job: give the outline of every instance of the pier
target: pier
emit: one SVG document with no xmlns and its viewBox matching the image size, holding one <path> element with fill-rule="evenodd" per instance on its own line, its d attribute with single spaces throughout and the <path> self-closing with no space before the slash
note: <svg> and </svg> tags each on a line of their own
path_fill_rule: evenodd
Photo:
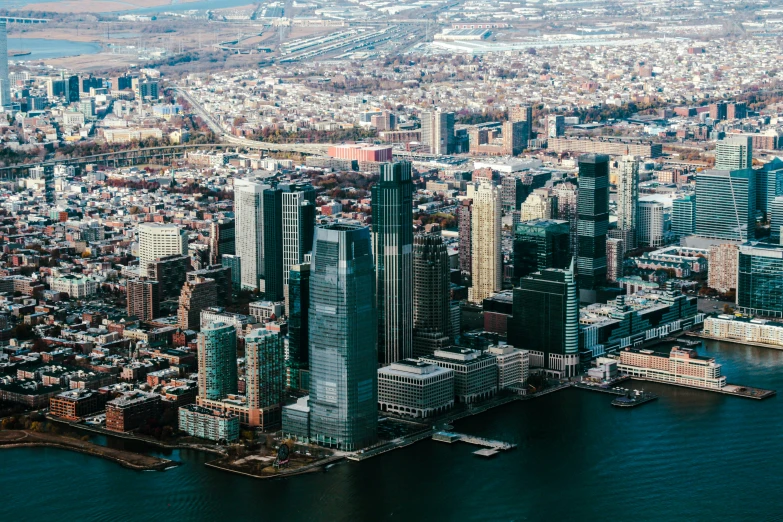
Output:
<svg viewBox="0 0 783 522">
<path fill-rule="evenodd" d="M 485 448 L 474 452 L 475 455 L 486 457 L 491 457 L 502 451 L 510 450 L 516 447 L 516 444 L 482 438 L 469 435 L 450 432 L 441 431 L 436 433 L 432 436 L 432 440 L 448 443 L 450 444 L 459 441 Z"/>
</svg>

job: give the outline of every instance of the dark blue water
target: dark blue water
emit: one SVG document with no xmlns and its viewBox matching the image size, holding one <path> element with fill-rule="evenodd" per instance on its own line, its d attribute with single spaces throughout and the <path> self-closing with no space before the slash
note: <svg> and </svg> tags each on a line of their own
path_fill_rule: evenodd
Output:
<svg viewBox="0 0 783 522">
<path fill-rule="evenodd" d="M 610 407 L 611 395 L 572 389 L 522 403 L 516 403 L 457 423 L 455 430 L 519 443 L 519 448 L 486 461 L 471 454 L 476 448 L 460 443 L 450 445 L 428 441 L 360 463 L 342 463 L 325 472 L 283 480 L 254 480 L 206 468 L 202 464 L 213 457 L 190 451 L 174 451 L 165 456 L 183 462 L 182 466 L 165 472 L 134 472 L 98 458 L 54 449 L 3 450 L 0 454 L 0 487 L 4 500 L 3 518 L 86 520 L 353 520 L 630 520 L 637 521 L 706 520 L 739 521 L 783 520 L 783 404 L 778 396 L 761 402 L 670 386 L 635 383 L 660 395 L 657 401 L 629 410 Z M 719 358 L 730 382 L 783 390 L 783 352 L 709 341 L 701 351 Z"/>
</svg>

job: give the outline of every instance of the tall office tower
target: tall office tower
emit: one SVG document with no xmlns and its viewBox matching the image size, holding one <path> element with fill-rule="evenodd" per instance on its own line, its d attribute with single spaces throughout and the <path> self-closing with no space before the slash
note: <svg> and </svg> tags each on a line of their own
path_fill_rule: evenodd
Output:
<svg viewBox="0 0 783 522">
<path fill-rule="evenodd" d="M 577 205 L 578 221 L 577 225 L 578 241 L 577 274 L 580 290 L 586 293 L 584 300 L 592 300 L 592 295 L 587 293 L 602 286 L 606 277 L 606 236 L 608 228 L 608 211 L 609 189 L 608 177 L 609 167 L 609 156 L 601 154 L 586 154 L 579 157 L 579 185 Z"/>
<path fill-rule="evenodd" d="M 287 305 L 289 309 L 288 314 L 288 353 L 286 359 L 286 384 L 287 388 L 309 390 L 309 317 L 310 295 L 310 263 L 304 263 L 291 267 L 289 276 Z"/>
<path fill-rule="evenodd" d="M 714 169 L 725 170 L 733 170 L 748 169 L 752 168 L 752 137 L 748 136 L 733 136 L 716 142 L 715 163 Z"/>
<path fill-rule="evenodd" d="M 149 321 L 160 316 L 161 286 L 159 282 L 143 278 L 141 279 L 129 279 L 127 282 L 127 290 L 126 294 L 127 306 L 127 315 L 136 317 L 142 321 Z"/>
<path fill-rule="evenodd" d="M 413 252 L 413 233 L 411 164 L 407 162 L 381 164 L 379 181 L 372 187 L 372 234 L 373 256 L 376 266 L 376 289 L 378 328 L 378 349 L 379 361 L 383 366 L 413 356 L 412 336 L 413 324 Z"/>
<path fill-rule="evenodd" d="M 708 269 L 708 286 L 722 292 L 726 292 L 737 288 L 737 278 L 739 249 L 737 245 L 731 243 L 710 246 Z"/>
<path fill-rule="evenodd" d="M 10 82 L 9 77 L 8 57 L 7 46 L 7 25 L 5 21 L 0 21 L 0 106 L 6 108 L 11 106 Z"/>
<path fill-rule="evenodd" d="M 607 281 L 611 283 L 616 283 L 623 275 L 624 240 L 620 239 L 610 238 L 607 241 Z"/>
<path fill-rule="evenodd" d="M 772 202 L 770 206 L 770 237 L 774 242 L 783 244 L 783 196 L 777 196 Z"/>
<path fill-rule="evenodd" d="M 529 186 L 524 185 L 522 179 L 512 174 L 503 176 L 501 180 L 502 204 L 502 209 L 509 212 L 518 211 L 528 194 L 527 190 Z"/>
<path fill-rule="evenodd" d="M 488 179 L 481 179 L 478 184 L 472 184 L 468 186 L 468 197 L 473 200 L 472 222 L 471 283 L 468 300 L 473 303 L 482 303 L 484 299 L 501 290 L 502 286 L 501 201 L 499 188 Z"/>
<path fill-rule="evenodd" d="M 249 410 L 249 425 L 263 426 L 265 430 L 279 425 L 281 421 L 281 411 L 285 387 L 285 370 L 284 341 L 279 332 L 274 332 L 262 329 L 254 329 L 245 338 L 245 364 L 246 394 Z"/>
<path fill-rule="evenodd" d="M 775 317 L 783 317 L 783 249 L 779 246 L 753 242 L 739 247 L 738 273 L 736 302 L 740 310 L 744 313 L 756 315 Z"/>
<path fill-rule="evenodd" d="M 201 399 L 220 400 L 231 394 L 236 394 L 238 385 L 237 368 L 237 335 L 235 326 L 221 322 L 214 322 L 205 326 L 197 336 L 198 376 L 198 394 Z"/>
<path fill-rule="evenodd" d="M 747 102 L 736 102 L 728 104 L 727 109 L 727 120 L 739 119 L 743 119 L 747 117 Z"/>
<path fill-rule="evenodd" d="M 263 245 L 265 290 L 266 299 L 273 301 L 283 300 L 291 266 L 302 263 L 305 255 L 311 251 L 315 221 L 315 191 L 310 184 L 281 184 L 273 188 L 266 188 L 263 195 L 264 235 Z"/>
<path fill-rule="evenodd" d="M 231 272 L 231 268 L 218 263 L 217 265 L 208 265 L 204 268 L 186 273 L 186 280 L 194 280 L 199 277 L 211 279 L 215 280 L 217 301 L 217 305 L 222 306 L 229 306 L 232 301 L 232 280 L 233 276 Z"/>
<path fill-rule="evenodd" d="M 638 202 L 638 225 L 636 233 L 638 244 L 645 246 L 657 247 L 664 245 L 664 222 L 665 220 L 663 203 L 655 201 L 643 201 Z"/>
<path fill-rule="evenodd" d="M 530 350 L 543 353 L 544 362 L 548 369 L 558 373 L 564 377 L 569 377 L 577 374 L 579 362 L 579 300 L 576 282 L 574 278 L 574 266 L 573 261 L 568 269 L 546 269 L 521 279 L 519 287 L 513 290 L 512 318 L 509 322 L 508 339 L 509 344 Z"/>
<path fill-rule="evenodd" d="M 549 138 L 555 138 L 564 136 L 565 132 L 565 120 L 564 116 L 560 115 L 549 115 L 547 118 L 547 133 Z"/>
<path fill-rule="evenodd" d="M 688 236 L 695 233 L 696 215 L 696 199 L 694 195 L 689 195 L 673 200 L 672 205 L 671 226 L 671 230 L 675 235 L 682 236 Z"/>
<path fill-rule="evenodd" d="M 577 225 L 578 221 L 577 204 L 577 186 L 571 182 L 566 182 L 555 185 L 553 190 L 558 202 L 558 211 L 557 218 L 561 220 L 565 220 L 569 222 L 570 236 L 571 239 L 570 252 L 571 256 L 576 256 L 578 244 L 578 240 Z"/>
<path fill-rule="evenodd" d="M 289 275 L 292 267 L 304 263 L 306 255 L 311 253 L 316 215 L 315 200 L 315 189 L 309 184 L 289 184 L 282 185 L 283 193 L 282 197 L 283 261 L 284 284 L 288 284 Z"/>
<path fill-rule="evenodd" d="M 709 238 L 725 239 L 735 241 L 745 241 L 755 238 L 755 174 L 749 169 L 741 170 L 708 170 L 696 174 L 696 235 Z"/>
<path fill-rule="evenodd" d="M 310 400 L 310 437 L 313 442 L 348 451 L 356 450 L 372 444 L 377 440 L 377 329 L 375 305 L 375 278 L 369 228 L 343 223 L 316 227 L 310 282 Z"/>
<path fill-rule="evenodd" d="M 533 125 L 532 106 L 523 105 L 510 108 L 509 113 L 509 121 L 514 122 L 523 122 L 527 123 L 527 135 L 525 138 L 525 142 L 530 139 L 532 139 L 533 131 L 532 127 Z"/>
<path fill-rule="evenodd" d="M 223 254 L 221 260 L 221 265 L 230 268 L 231 272 L 231 279 L 232 289 L 237 292 L 241 287 L 241 279 L 242 275 L 241 270 L 241 259 L 236 255 Z"/>
<path fill-rule="evenodd" d="M 223 255 L 235 255 L 235 221 L 232 219 L 221 219 L 210 222 L 209 252 L 210 258 L 210 264 L 221 264 L 221 259 Z"/>
<path fill-rule="evenodd" d="M 548 188 L 539 188 L 530 193 L 520 207 L 520 222 L 545 219 L 549 220 L 557 217 L 558 199 Z"/>
<path fill-rule="evenodd" d="M 637 213 L 639 197 L 639 160 L 633 156 L 624 156 L 620 162 L 617 183 L 617 192 L 618 196 L 617 209 L 617 228 L 620 230 L 628 230 L 632 231 L 630 235 L 632 238 L 637 227 Z M 629 244 L 629 248 L 634 248 L 636 244 Z"/>
<path fill-rule="evenodd" d="M 259 288 L 260 279 L 264 277 L 264 229 L 263 194 L 267 186 L 245 180 L 234 180 L 234 187 L 236 227 L 235 250 L 241 261 L 241 288 L 253 290 Z"/>
<path fill-rule="evenodd" d="M 187 272 L 190 266 L 190 258 L 185 255 L 171 255 L 158 258 L 146 265 L 146 271 L 149 279 L 156 281 L 160 283 L 160 297 L 162 301 L 179 297 L 183 285 L 187 278 Z M 144 270 L 144 267 L 140 267 L 140 271 Z"/>
<path fill-rule="evenodd" d="M 519 223 L 516 227 L 513 244 L 513 282 L 532 273 L 548 268 L 566 268 L 570 264 L 571 256 L 569 252 L 570 242 L 569 222 L 561 220 L 546 220 L 542 219 Z"/>
<path fill-rule="evenodd" d="M 453 153 L 455 148 L 455 143 L 454 122 L 455 116 L 453 112 L 444 112 L 439 109 L 435 111 L 422 112 L 421 117 L 421 143 L 428 146 L 432 154 L 444 155 Z"/>
<path fill-rule="evenodd" d="M 413 353 L 415 357 L 432 354 L 435 350 L 448 346 L 450 327 L 450 271 L 447 248 L 439 234 L 421 234 L 414 237 L 413 256 Z"/>
<path fill-rule="evenodd" d="M 213 307 L 217 305 L 217 290 L 215 280 L 201 277 L 198 277 L 192 280 L 186 281 L 182 289 L 179 299 L 178 318 L 178 326 L 184 330 L 190 329 L 196 331 L 200 330 L 200 315 L 202 310 L 209 307 Z"/>
<path fill-rule="evenodd" d="M 149 223 L 140 223 L 138 229 L 139 273 L 143 276 L 149 276 L 148 269 L 148 264 L 159 258 L 175 255 L 186 255 L 188 251 L 188 239 L 186 231 L 178 226 L 173 224 Z"/>
<path fill-rule="evenodd" d="M 529 134 L 527 122 L 517 122 L 505 121 L 502 126 L 502 153 L 508 155 L 517 155 L 522 153 L 527 146 L 527 138 Z"/>
<path fill-rule="evenodd" d="M 459 267 L 462 274 L 469 280 L 472 267 L 472 245 L 471 238 L 473 201 L 469 199 L 462 200 L 457 210 L 457 216 L 459 235 Z"/>
</svg>

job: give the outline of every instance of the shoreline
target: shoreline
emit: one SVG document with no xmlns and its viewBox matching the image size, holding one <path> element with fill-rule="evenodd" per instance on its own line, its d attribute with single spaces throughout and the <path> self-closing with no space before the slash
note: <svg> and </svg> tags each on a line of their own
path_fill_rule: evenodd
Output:
<svg viewBox="0 0 783 522">
<path fill-rule="evenodd" d="M 61 435 L 43 434 L 22 430 L 9 430 L 0 433 L 5 434 L 0 440 L 0 449 L 12 449 L 30 447 L 49 447 L 81 453 L 86 455 L 95 456 L 114 462 L 128 469 L 139 471 L 163 471 L 170 467 L 179 465 L 178 462 L 128 451 L 109 448 L 78 439 L 71 439 Z M 16 438 L 11 439 L 7 437 L 16 434 Z"/>
<path fill-rule="evenodd" d="M 770 349 L 779 350 L 777 351 L 783 350 L 783 346 L 751 341 L 740 340 L 738 339 L 722 338 L 709 335 L 698 332 L 690 332 L 685 335 L 699 338 L 741 345 L 746 345 Z"/>
</svg>

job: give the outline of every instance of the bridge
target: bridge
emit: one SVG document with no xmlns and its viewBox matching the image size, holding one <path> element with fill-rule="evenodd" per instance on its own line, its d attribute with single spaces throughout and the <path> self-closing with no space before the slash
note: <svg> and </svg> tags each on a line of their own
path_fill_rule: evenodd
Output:
<svg viewBox="0 0 783 522">
<path fill-rule="evenodd" d="M 12 23 L 29 24 L 40 24 L 47 23 L 51 20 L 40 18 L 28 18 L 18 17 L 0 16 L 0 22 Z"/>
</svg>

